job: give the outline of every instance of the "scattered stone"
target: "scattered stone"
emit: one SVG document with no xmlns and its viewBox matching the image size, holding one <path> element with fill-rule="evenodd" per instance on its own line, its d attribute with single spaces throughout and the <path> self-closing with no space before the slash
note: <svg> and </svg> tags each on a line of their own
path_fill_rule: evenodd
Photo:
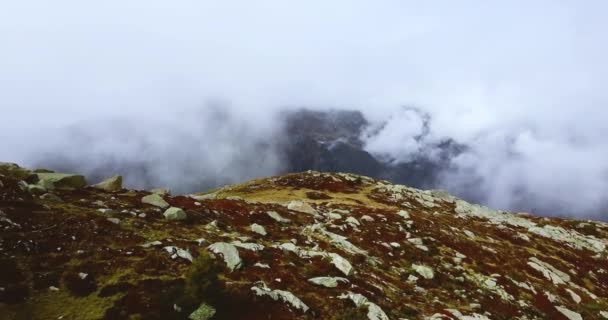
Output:
<svg viewBox="0 0 608 320">
<path fill-rule="evenodd" d="M 239 255 L 237 248 L 232 244 L 222 242 L 218 242 L 213 244 L 208 247 L 210 251 L 217 254 L 221 254 L 228 268 L 232 271 L 239 269 L 242 265 L 242 261 Z"/>
<path fill-rule="evenodd" d="M 151 205 L 162 208 L 164 209 L 169 207 L 170 206 L 160 195 L 156 194 L 151 194 L 146 196 L 145 196 L 141 199 L 142 203 Z"/>
<path fill-rule="evenodd" d="M 108 221 L 115 224 L 120 224 L 121 220 L 118 218 L 107 218 Z"/>
<path fill-rule="evenodd" d="M 432 279 L 434 278 L 434 274 L 433 269 L 427 266 L 423 265 L 412 264 L 412 268 L 421 276 L 426 279 Z"/>
<path fill-rule="evenodd" d="M 339 277 L 316 277 L 314 278 L 308 279 L 308 283 L 309 282 L 313 284 L 330 288 L 334 288 L 337 287 L 340 282 L 345 283 L 349 283 L 348 279 Z"/>
<path fill-rule="evenodd" d="M 162 244 L 162 242 L 157 240 L 155 241 L 149 242 L 142 245 L 140 245 L 144 248 L 148 248 L 154 246 L 161 246 Z"/>
<path fill-rule="evenodd" d="M 163 214 L 164 218 L 168 220 L 184 220 L 188 217 L 186 213 L 183 209 L 175 207 L 171 207 L 166 210 Z"/>
<path fill-rule="evenodd" d="M 555 308 L 568 319 L 571 320 L 583 320 L 583 317 L 578 313 L 570 310 L 564 307 L 560 306 L 556 306 Z"/>
<path fill-rule="evenodd" d="M 267 285 L 263 282 L 259 282 L 254 286 L 250 289 L 258 296 L 267 296 L 271 298 L 276 301 L 280 300 L 284 302 L 289 304 L 296 309 L 301 310 L 306 313 L 309 307 L 297 297 L 290 292 L 282 290 L 273 290 L 267 287 Z"/>
<path fill-rule="evenodd" d="M 423 240 L 420 238 L 412 238 L 408 239 L 408 242 L 412 243 L 414 246 L 421 250 L 425 251 L 429 251 L 428 247 L 424 245 Z"/>
<path fill-rule="evenodd" d="M 349 216 L 345 221 L 353 226 L 360 226 L 360 222 L 355 218 L 351 216 Z"/>
<path fill-rule="evenodd" d="M 270 269 L 270 266 L 267 264 L 263 264 L 258 262 L 253 265 L 256 267 L 267 269 Z"/>
<path fill-rule="evenodd" d="M 265 246 L 260 244 L 254 243 L 244 243 L 239 241 L 235 241 L 231 243 L 237 247 L 252 251 L 254 251 L 255 252 L 264 250 Z"/>
<path fill-rule="evenodd" d="M 329 242 L 333 245 L 349 253 L 354 254 L 360 254 L 367 255 L 367 251 L 363 250 L 359 248 L 353 244 L 344 236 L 327 231 L 322 225 L 318 224 L 313 224 L 315 225 L 310 225 L 304 228 L 303 233 L 315 237 L 320 238 Z"/>
<path fill-rule="evenodd" d="M 40 195 L 40 199 L 53 202 L 63 202 L 63 200 L 58 196 L 52 193 L 46 193 L 41 196 Z"/>
<path fill-rule="evenodd" d="M 350 275 L 353 269 L 353 268 L 349 261 L 344 258 L 338 254 L 334 253 L 329 253 L 328 255 L 331 259 L 331 263 L 339 270 L 345 275 L 348 276 Z"/>
<path fill-rule="evenodd" d="M 194 320 L 207 320 L 212 319 L 216 312 L 216 309 L 211 306 L 204 303 L 202 303 L 196 310 L 189 315 L 189 319 Z"/>
<path fill-rule="evenodd" d="M 342 216 L 340 214 L 333 212 L 332 212 L 328 213 L 328 215 L 329 219 L 334 220 L 338 220 L 342 219 Z"/>
<path fill-rule="evenodd" d="M 338 297 L 340 299 L 349 299 L 354 302 L 357 308 L 365 307 L 368 311 L 367 316 L 369 320 L 389 320 L 388 316 L 385 313 L 379 306 L 374 303 L 370 301 L 363 295 L 351 292 L 346 292 L 348 293 L 343 294 Z"/>
<path fill-rule="evenodd" d="M 313 216 L 317 216 L 318 212 L 310 205 L 309 204 L 302 201 L 296 200 L 294 200 L 287 203 L 286 207 L 290 210 L 296 211 L 313 215 Z"/>
<path fill-rule="evenodd" d="M 106 205 L 103 201 L 99 200 L 97 200 L 93 202 L 93 206 L 94 205 L 102 207 L 105 207 Z"/>
<path fill-rule="evenodd" d="M 410 219 L 410 216 L 408 212 L 404 210 L 401 210 L 397 212 L 398 215 L 407 220 L 408 219 Z"/>
<path fill-rule="evenodd" d="M 193 258 L 189 251 L 173 246 L 167 246 L 163 248 L 170 254 L 171 254 L 171 258 L 174 259 L 178 257 L 188 260 L 191 262 L 193 261 Z"/>
<path fill-rule="evenodd" d="M 274 211 L 269 211 L 268 210 L 267 215 L 276 221 L 282 223 L 288 223 L 292 221 L 283 217 L 278 213 Z"/>
<path fill-rule="evenodd" d="M 261 225 L 254 223 L 250 226 L 251 231 L 261 235 L 266 237 L 267 233 L 264 227 Z"/>
<path fill-rule="evenodd" d="M 109 178 L 99 183 L 92 185 L 93 188 L 95 188 L 110 192 L 118 191 L 122 189 L 122 183 L 123 179 L 122 176 L 118 175 Z"/>
<path fill-rule="evenodd" d="M 360 219 L 362 221 L 369 222 L 373 222 L 375 221 L 371 216 L 367 215 L 363 215 Z"/>
<path fill-rule="evenodd" d="M 551 265 L 540 260 L 535 257 L 531 257 L 528 263 L 532 268 L 542 273 L 544 277 L 551 281 L 556 285 L 562 284 L 566 284 L 571 279 L 569 275 L 557 269 Z"/>
<path fill-rule="evenodd" d="M 113 215 L 117 213 L 112 209 L 106 208 L 105 208 L 101 208 L 97 210 L 99 212 L 105 215 Z"/>
<path fill-rule="evenodd" d="M 570 289 L 568 287 L 566 290 L 570 295 L 573 301 L 578 304 L 582 301 L 581 297 L 576 293 Z"/>
</svg>

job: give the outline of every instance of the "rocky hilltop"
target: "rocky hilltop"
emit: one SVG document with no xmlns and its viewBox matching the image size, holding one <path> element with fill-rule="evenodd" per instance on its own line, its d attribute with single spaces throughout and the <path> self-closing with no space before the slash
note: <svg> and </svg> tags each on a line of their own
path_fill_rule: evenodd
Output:
<svg viewBox="0 0 608 320">
<path fill-rule="evenodd" d="M 441 191 L 425 191 L 352 174 L 308 172 L 265 178 L 200 194 L 173 195 L 167 190 L 123 190 L 120 176 L 89 187 L 84 176 L 24 169 L 12 164 L 0 164 L 0 316 L 7 319 L 443 319 L 608 319 L 608 223 L 547 218 L 501 212 L 465 202 Z"/>
</svg>

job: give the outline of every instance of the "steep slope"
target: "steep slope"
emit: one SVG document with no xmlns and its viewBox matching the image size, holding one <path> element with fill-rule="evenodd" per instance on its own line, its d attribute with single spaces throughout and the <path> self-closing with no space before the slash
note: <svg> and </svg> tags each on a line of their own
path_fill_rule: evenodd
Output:
<svg viewBox="0 0 608 320">
<path fill-rule="evenodd" d="M 116 180 L 96 187 L 83 187 L 75 176 L 38 173 L 7 164 L 0 166 L 0 314 L 9 319 L 207 319 L 261 319 L 608 319 L 608 223 L 545 218 L 499 212 L 459 200 L 441 191 L 424 191 L 350 174 L 309 172 L 260 179 L 207 193 L 176 197 L 163 191 L 126 190 L 116 187 Z M 196 301 L 191 301 L 193 284 L 202 287 Z"/>
</svg>

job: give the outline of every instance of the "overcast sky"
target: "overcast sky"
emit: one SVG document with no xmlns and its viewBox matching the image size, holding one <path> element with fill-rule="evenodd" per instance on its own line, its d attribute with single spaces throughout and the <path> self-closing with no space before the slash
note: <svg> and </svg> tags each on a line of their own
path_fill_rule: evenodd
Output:
<svg viewBox="0 0 608 320">
<path fill-rule="evenodd" d="M 192 143 L 207 144 L 205 155 L 195 152 L 190 156 L 212 157 L 208 150 L 221 148 L 227 158 L 239 157 L 240 150 L 227 150 L 225 145 L 238 140 L 256 144 L 272 133 L 275 110 L 290 107 L 336 108 L 359 109 L 374 121 L 397 121 L 367 145 L 372 151 L 406 158 L 414 146 L 401 143 L 416 133 L 417 121 L 398 109 L 404 105 L 415 106 L 432 114 L 432 137 L 452 137 L 473 147 L 474 151 L 456 160 L 462 171 L 446 180 L 446 187 L 456 188 L 470 175 L 482 176 L 488 204 L 504 208 L 513 207 L 515 190 L 523 189 L 544 204 L 558 201 L 569 210 L 582 211 L 596 210 L 606 198 L 608 171 L 608 144 L 604 138 L 608 133 L 608 96 L 607 1 L 315 1 L 135 1 L 19 1 L 7 1 L 0 5 L 0 107 L 2 112 L 0 160 L 31 164 L 41 151 L 51 146 L 85 154 L 82 158 L 90 162 L 99 154 L 72 142 L 62 129 L 75 123 L 98 125 L 89 135 L 103 135 L 113 128 L 106 119 L 125 119 L 129 127 L 153 145 L 160 131 L 167 136 L 176 130 L 192 136 L 206 130 L 190 117 L 193 113 L 215 121 L 208 108 L 212 104 L 230 105 L 233 119 L 226 123 L 254 133 L 230 135 L 227 131 L 212 139 L 196 138 Z M 113 135 L 91 143 L 106 154 L 120 146 L 120 157 L 131 157 L 128 143 Z M 170 156 L 158 156 L 159 167 L 169 166 Z M 162 144 L 164 152 L 170 144 L 173 155 L 181 150 L 172 142 Z M 271 173 L 275 164 L 271 163 L 258 173 Z M 209 167 L 228 171 L 224 162 Z M 257 175 L 249 173 L 233 179 Z"/>
</svg>

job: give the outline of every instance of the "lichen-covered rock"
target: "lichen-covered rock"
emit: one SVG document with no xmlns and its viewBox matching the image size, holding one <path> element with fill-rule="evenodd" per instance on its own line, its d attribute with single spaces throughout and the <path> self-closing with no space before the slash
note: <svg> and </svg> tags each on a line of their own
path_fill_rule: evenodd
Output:
<svg viewBox="0 0 608 320">
<path fill-rule="evenodd" d="M 167 220 L 183 220 L 187 219 L 187 215 L 185 211 L 183 209 L 175 207 L 171 207 L 171 208 L 166 209 L 163 215 Z"/>
<path fill-rule="evenodd" d="M 252 232 L 259 234 L 263 236 L 266 236 L 267 234 L 266 229 L 261 225 L 254 223 L 252 224 L 251 224 L 250 228 Z"/>
<path fill-rule="evenodd" d="M 267 296 L 271 298 L 276 301 L 280 301 L 279 300 L 288 304 L 294 308 L 300 310 L 304 313 L 308 311 L 309 307 L 301 300 L 292 293 L 288 291 L 282 290 L 273 290 L 267 287 L 265 283 L 261 282 L 250 288 L 258 296 Z"/>
<path fill-rule="evenodd" d="M 313 215 L 314 216 L 318 215 L 318 212 L 309 204 L 305 202 L 296 200 L 294 200 L 287 203 L 286 207 L 290 210 L 301 212 Z"/>
<path fill-rule="evenodd" d="M 189 315 L 189 319 L 194 320 L 209 320 L 213 318 L 213 317 L 216 313 L 216 309 L 209 305 L 204 303 L 202 303 L 198 308 Z"/>
<path fill-rule="evenodd" d="M 174 259 L 178 257 L 188 260 L 191 262 L 193 261 L 193 258 L 189 251 L 173 246 L 167 246 L 163 248 L 171 255 L 171 257 Z"/>
<path fill-rule="evenodd" d="M 123 178 L 120 175 L 116 175 L 100 182 L 96 184 L 92 185 L 92 187 L 103 190 L 111 192 L 118 191 L 122 189 Z"/>
<path fill-rule="evenodd" d="M 432 279 L 434 278 L 434 274 L 433 269 L 427 266 L 423 265 L 421 265 L 413 264 L 412 267 L 419 275 L 426 279 Z"/>
<path fill-rule="evenodd" d="M 556 306 L 556 309 L 568 319 L 571 320 L 583 320 L 583 317 L 578 313 L 568 309 L 568 308 L 560 306 Z"/>
<path fill-rule="evenodd" d="M 313 284 L 330 288 L 334 288 L 338 286 L 340 282 L 341 283 L 349 283 L 348 279 L 339 277 L 314 277 L 316 278 L 311 278 L 307 281 Z"/>
<path fill-rule="evenodd" d="M 151 205 L 162 208 L 164 209 L 169 207 L 170 205 L 163 198 L 163 197 L 157 194 L 151 194 L 141 198 L 142 203 Z"/>
<path fill-rule="evenodd" d="M 251 243 L 243 242 L 236 240 L 238 241 L 233 241 L 232 244 L 237 247 L 240 248 L 252 251 L 260 251 L 264 250 L 265 246 L 261 244 L 255 243 Z"/>
<path fill-rule="evenodd" d="M 53 173 L 36 173 L 38 180 L 38 185 L 43 185 L 47 183 L 52 183 L 55 188 L 62 189 L 76 189 L 85 187 L 87 185 L 86 180 L 84 176 L 75 174 Z"/>
<path fill-rule="evenodd" d="M 536 270 L 542 273 L 545 278 L 552 281 L 555 285 L 564 284 L 570 281 L 570 276 L 567 274 L 557 269 L 551 265 L 545 262 L 541 261 L 535 257 L 530 257 L 528 264 L 529 265 Z"/>
<path fill-rule="evenodd" d="M 242 265 L 242 261 L 239 255 L 237 248 L 232 244 L 221 242 L 212 244 L 207 248 L 214 253 L 219 254 L 222 256 L 228 268 L 232 271 L 239 269 Z"/>
<path fill-rule="evenodd" d="M 283 217 L 278 213 L 275 211 L 268 211 L 267 214 L 270 217 L 274 220 L 281 223 L 287 223 L 291 222 L 291 220 Z"/>
</svg>

